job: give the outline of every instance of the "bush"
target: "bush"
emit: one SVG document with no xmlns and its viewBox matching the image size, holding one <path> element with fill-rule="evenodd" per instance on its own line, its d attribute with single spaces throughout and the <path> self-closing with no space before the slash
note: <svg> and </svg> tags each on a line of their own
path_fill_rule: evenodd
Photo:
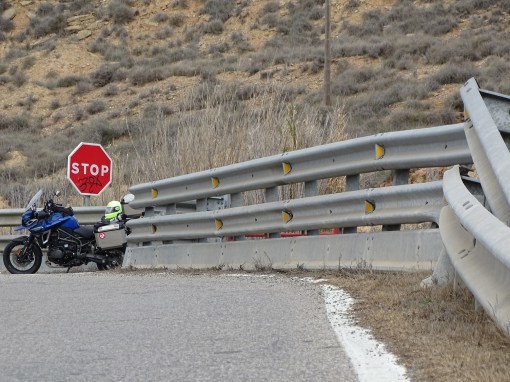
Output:
<svg viewBox="0 0 510 382">
<path fill-rule="evenodd" d="M 82 80 L 77 83 L 73 91 L 73 95 L 81 95 L 90 92 L 92 89 L 93 91 L 93 85 L 87 80 Z"/>
<path fill-rule="evenodd" d="M 208 49 L 208 53 L 212 54 L 225 53 L 229 51 L 230 47 L 227 42 L 222 42 L 224 43 L 212 44 L 210 45 Z"/>
<path fill-rule="evenodd" d="M 168 21 L 169 17 L 169 15 L 163 12 L 159 12 L 153 16 L 152 19 L 154 22 L 161 23 Z"/>
<path fill-rule="evenodd" d="M 452 63 L 448 63 L 450 64 L 443 65 L 436 73 L 429 77 L 429 80 L 434 81 L 442 85 L 457 83 L 461 84 L 468 80 L 469 78 L 478 76 L 479 72 L 474 66 L 463 63 L 462 65 Z"/>
<path fill-rule="evenodd" d="M 28 78 L 27 77 L 23 72 L 19 71 L 12 76 L 11 81 L 18 87 L 19 87 L 23 86 L 26 82 Z"/>
<path fill-rule="evenodd" d="M 100 68 L 93 72 L 91 75 L 92 84 L 96 87 L 103 87 L 108 84 L 114 81 L 115 75 L 119 69 L 119 65 L 109 64 L 103 64 Z"/>
<path fill-rule="evenodd" d="M 184 8 L 184 9 L 188 8 L 188 1 L 186 0 L 173 0 L 171 4 L 172 7 L 175 8 L 177 7 Z"/>
<path fill-rule="evenodd" d="M 268 1 L 270 2 L 265 3 L 261 11 L 261 15 L 264 15 L 269 13 L 273 13 L 279 11 L 280 7 L 280 6 L 279 2 L 273 1 Z"/>
<path fill-rule="evenodd" d="M 163 28 L 163 29 L 156 32 L 155 37 L 158 39 L 166 39 L 173 35 L 173 30 L 172 28 L 167 26 L 168 27 Z"/>
<path fill-rule="evenodd" d="M 133 20 L 135 14 L 135 10 L 130 7 L 130 1 L 122 0 L 112 0 L 108 6 L 108 14 L 115 24 L 124 24 L 128 23 Z"/>
<path fill-rule="evenodd" d="M 207 0 L 203 7 L 199 10 L 199 14 L 204 14 L 209 15 L 209 21 L 215 20 L 219 20 L 223 23 L 228 20 L 231 16 L 234 9 L 234 2 L 231 0 Z"/>
<path fill-rule="evenodd" d="M 57 99 L 53 99 L 50 103 L 49 107 L 51 110 L 55 110 L 59 108 L 60 108 L 61 105 L 59 100 Z"/>
<path fill-rule="evenodd" d="M 60 35 L 63 34 L 67 24 L 65 14 L 64 15 L 65 8 L 62 4 L 55 6 L 50 3 L 47 2 L 40 4 L 36 11 L 36 17 L 30 18 L 29 29 L 30 34 L 37 38 L 53 33 Z"/>
<path fill-rule="evenodd" d="M 210 34 L 214 34 L 218 35 L 222 33 L 223 33 L 224 28 L 223 23 L 220 19 L 215 19 L 203 25 L 202 26 L 201 30 L 202 29 L 203 33 Z"/>
<path fill-rule="evenodd" d="M 106 103 L 102 100 L 94 100 L 86 106 L 86 111 L 91 115 L 99 113 L 105 110 L 106 108 Z"/>
<path fill-rule="evenodd" d="M 59 78 L 56 82 L 56 86 L 61 88 L 66 87 L 70 87 L 74 86 L 79 83 L 79 82 L 84 80 L 84 78 L 80 76 L 74 75 L 70 75 L 62 78 Z"/>
<path fill-rule="evenodd" d="M 7 19 L 5 19 L 2 17 L 0 17 L 0 31 L 5 32 L 9 32 L 13 30 L 14 28 L 14 24 L 11 20 Z M 0 13 L 1 15 L 1 11 Z"/>
<path fill-rule="evenodd" d="M 104 91 L 103 94 L 108 97 L 114 96 L 118 94 L 119 90 L 117 86 L 113 84 L 109 84 L 111 85 L 106 86 Z"/>
<path fill-rule="evenodd" d="M 170 25 L 176 27 L 180 27 L 183 25 L 184 25 L 185 20 L 185 16 L 183 14 L 177 13 L 175 14 L 173 14 L 170 16 L 168 21 Z"/>
<path fill-rule="evenodd" d="M 168 77 L 168 72 L 165 68 L 161 67 L 153 67 L 139 66 L 135 66 L 130 72 L 128 76 L 129 79 L 133 85 L 138 86 L 144 85 L 148 83 L 153 82 L 164 80 Z"/>
</svg>

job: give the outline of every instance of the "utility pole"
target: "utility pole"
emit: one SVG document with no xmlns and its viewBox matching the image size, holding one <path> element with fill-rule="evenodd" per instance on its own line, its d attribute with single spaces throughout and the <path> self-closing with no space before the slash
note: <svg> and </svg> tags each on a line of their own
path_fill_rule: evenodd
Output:
<svg viewBox="0 0 510 382">
<path fill-rule="evenodd" d="M 325 51 L 324 74 L 324 101 L 325 107 L 329 109 L 332 105 L 331 98 L 331 72 L 330 68 L 331 58 L 331 49 L 330 45 L 331 33 L 331 19 L 330 0 L 325 0 Z"/>
</svg>

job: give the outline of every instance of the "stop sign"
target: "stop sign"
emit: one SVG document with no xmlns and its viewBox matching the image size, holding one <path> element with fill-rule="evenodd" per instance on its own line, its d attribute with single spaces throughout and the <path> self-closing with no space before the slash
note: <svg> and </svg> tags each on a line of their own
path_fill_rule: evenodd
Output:
<svg viewBox="0 0 510 382">
<path fill-rule="evenodd" d="M 98 195 L 111 183 L 112 177 L 112 160 L 100 144 L 95 144 L 82 142 L 74 149 L 68 157 L 67 177 L 79 193 L 83 195 Z"/>
</svg>

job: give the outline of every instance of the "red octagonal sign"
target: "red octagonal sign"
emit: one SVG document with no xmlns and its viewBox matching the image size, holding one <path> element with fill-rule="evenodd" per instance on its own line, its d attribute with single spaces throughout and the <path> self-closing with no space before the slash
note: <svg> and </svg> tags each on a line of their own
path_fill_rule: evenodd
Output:
<svg viewBox="0 0 510 382">
<path fill-rule="evenodd" d="M 82 142 L 74 149 L 68 157 L 67 177 L 79 193 L 83 195 L 98 195 L 111 183 L 112 177 L 112 160 L 100 144 L 95 144 Z"/>
</svg>

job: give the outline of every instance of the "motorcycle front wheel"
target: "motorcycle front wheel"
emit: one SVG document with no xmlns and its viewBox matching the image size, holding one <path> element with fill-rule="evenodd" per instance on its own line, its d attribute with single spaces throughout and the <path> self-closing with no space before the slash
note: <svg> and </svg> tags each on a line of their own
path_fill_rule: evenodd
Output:
<svg viewBox="0 0 510 382">
<path fill-rule="evenodd" d="M 3 253 L 3 261 L 6 268 L 11 274 L 32 274 L 37 272 L 41 265 L 42 261 L 42 251 L 36 244 L 32 245 L 28 248 L 26 247 L 26 243 L 13 241 L 6 246 Z"/>
</svg>

